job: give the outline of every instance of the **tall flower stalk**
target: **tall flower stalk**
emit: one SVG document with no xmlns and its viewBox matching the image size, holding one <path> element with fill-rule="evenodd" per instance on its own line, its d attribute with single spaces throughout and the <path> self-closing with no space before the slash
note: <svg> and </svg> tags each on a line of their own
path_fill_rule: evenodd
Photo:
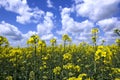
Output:
<svg viewBox="0 0 120 80">
<path fill-rule="evenodd" d="M 50 41 L 52 48 L 52 50 L 53 52 L 56 44 L 56 39 L 54 38 L 50 40 Z"/>
<path fill-rule="evenodd" d="M 34 48 L 33 59 L 33 70 L 36 74 L 37 67 L 36 66 L 37 56 L 36 58 L 37 50 L 38 43 L 40 40 L 38 35 L 32 35 L 28 41 L 27 42 L 28 44 L 32 44 Z M 34 80 L 36 79 L 36 75 L 35 74 Z"/>
<path fill-rule="evenodd" d="M 67 41 L 71 41 L 70 37 L 66 34 L 65 33 L 62 37 L 62 40 L 65 42 L 63 43 L 64 49 L 64 53 L 66 49 L 66 45 Z"/>
<path fill-rule="evenodd" d="M 98 32 L 98 28 L 93 28 L 91 32 L 92 32 L 92 37 L 93 45 L 96 52 L 97 49 L 97 44 Z M 95 53 L 94 55 L 94 74 L 96 74 L 96 64 L 95 57 Z"/>
</svg>

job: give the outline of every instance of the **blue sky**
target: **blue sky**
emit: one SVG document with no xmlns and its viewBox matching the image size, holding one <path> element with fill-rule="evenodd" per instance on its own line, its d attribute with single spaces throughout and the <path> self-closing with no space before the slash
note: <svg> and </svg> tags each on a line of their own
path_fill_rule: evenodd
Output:
<svg viewBox="0 0 120 80">
<path fill-rule="evenodd" d="M 42 40 L 45 40 L 49 45 L 49 40 L 53 38 L 56 38 L 58 43 L 62 43 L 61 39 L 63 34 L 68 34 L 72 39 L 73 43 L 77 43 L 77 44 L 83 41 L 90 43 L 92 42 L 91 39 L 91 29 L 95 27 L 97 27 L 100 29 L 98 43 L 100 44 L 103 39 L 106 41 L 106 44 L 110 44 L 114 43 L 116 38 L 118 38 L 116 34 L 113 33 L 113 29 L 120 28 L 120 0 L 0 0 L 0 35 L 7 37 L 9 41 L 12 46 L 24 46 L 26 45 L 26 41 L 30 36 L 34 34 L 38 34 Z"/>
</svg>

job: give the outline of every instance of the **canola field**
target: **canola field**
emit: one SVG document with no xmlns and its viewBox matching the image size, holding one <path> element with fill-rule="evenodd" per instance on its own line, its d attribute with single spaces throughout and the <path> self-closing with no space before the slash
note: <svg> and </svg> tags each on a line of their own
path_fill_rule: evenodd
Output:
<svg viewBox="0 0 120 80">
<path fill-rule="evenodd" d="M 27 47 L 12 47 L 9 45 L 9 41 L 4 36 L 0 36 L 0 80 L 120 80 L 120 39 L 116 39 L 116 43 L 111 45 L 104 45 L 104 41 L 99 45 L 97 45 L 98 29 L 96 29 L 96 28 L 92 30 L 92 34 L 91 38 L 93 42 L 93 45 L 85 43 L 87 42 L 82 42 L 77 45 L 72 43 L 72 41 L 68 35 L 66 34 L 62 36 L 63 44 L 57 44 L 57 40 L 53 38 L 53 39 L 50 40 L 51 45 L 46 45 L 46 42 L 40 39 L 38 35 L 33 35 L 26 41 L 27 45 Z"/>
</svg>

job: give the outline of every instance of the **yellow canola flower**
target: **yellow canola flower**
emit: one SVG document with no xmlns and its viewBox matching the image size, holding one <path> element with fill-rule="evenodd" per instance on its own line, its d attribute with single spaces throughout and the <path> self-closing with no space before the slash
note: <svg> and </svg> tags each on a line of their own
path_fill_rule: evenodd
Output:
<svg viewBox="0 0 120 80">
<path fill-rule="evenodd" d="M 48 60 L 48 56 L 42 56 L 42 60 Z"/>
<path fill-rule="evenodd" d="M 116 42 L 119 46 L 120 42 L 120 39 L 116 39 L 115 43 Z"/>
<path fill-rule="evenodd" d="M 103 52 L 99 49 L 98 49 L 95 54 L 95 61 L 99 59 L 100 59 L 100 53 Z"/>
<path fill-rule="evenodd" d="M 16 60 L 16 58 L 12 58 L 11 60 L 10 58 L 10 62 L 15 62 Z"/>
<path fill-rule="evenodd" d="M 83 73 L 84 74 L 79 74 L 81 75 L 77 77 L 79 78 L 74 77 L 70 77 L 69 79 L 66 80 L 83 80 L 82 77 L 87 75 Z M 90 78 L 85 79 L 88 80 L 90 80 Z"/>
<path fill-rule="evenodd" d="M 120 80 L 120 78 L 115 78 L 115 80 Z"/>
<path fill-rule="evenodd" d="M 59 75 L 61 71 L 61 67 L 58 66 L 53 69 L 53 73 Z"/>
<path fill-rule="evenodd" d="M 67 63 L 66 65 L 63 65 L 63 68 L 66 69 L 73 69 L 74 67 L 75 66 L 71 63 Z"/>
<path fill-rule="evenodd" d="M 76 77 L 71 77 L 67 80 L 76 80 Z"/>
<path fill-rule="evenodd" d="M 82 78 L 79 78 L 71 77 L 67 80 L 82 80 Z"/>
<path fill-rule="evenodd" d="M 111 63 L 112 61 L 111 62 L 112 58 L 112 57 L 114 53 L 114 52 L 111 51 L 109 46 L 98 46 L 98 48 L 95 54 L 95 61 L 100 60 L 102 58 L 103 58 L 103 62 L 107 64 L 107 63 Z"/>
<path fill-rule="evenodd" d="M 23 53 L 22 52 L 20 49 L 12 49 L 10 52 L 10 56 L 13 56 L 19 54 L 19 55 Z"/>
<path fill-rule="evenodd" d="M 84 73 L 80 74 L 79 74 L 78 78 L 80 78 L 88 75 Z"/>
<path fill-rule="evenodd" d="M 112 59 L 112 52 L 111 52 L 109 47 L 106 48 L 106 49 L 109 61 L 110 60 Z"/>
<path fill-rule="evenodd" d="M 95 54 L 95 56 L 100 55 L 101 52 L 103 52 L 99 49 L 98 49 Z"/>
<path fill-rule="evenodd" d="M 63 65 L 63 69 L 72 70 L 77 71 L 75 72 L 79 72 L 81 69 L 79 65 L 75 65 L 71 63 L 67 63 L 66 65 Z"/>
<path fill-rule="evenodd" d="M 77 78 L 75 77 L 71 77 L 67 80 L 75 80 Z"/>
<path fill-rule="evenodd" d="M 7 75 L 6 80 L 13 80 L 12 76 L 8 76 Z"/>
<path fill-rule="evenodd" d="M 105 47 L 101 45 L 102 46 L 98 46 L 98 49 L 103 49 Z"/>
<path fill-rule="evenodd" d="M 95 56 L 95 61 L 99 60 L 100 58 L 100 56 L 98 55 Z"/>
<path fill-rule="evenodd" d="M 98 28 L 94 28 L 91 30 L 92 34 L 93 34 L 98 32 Z"/>
<path fill-rule="evenodd" d="M 77 78 L 74 80 L 84 80 L 81 78 Z"/>
<path fill-rule="evenodd" d="M 34 42 L 34 40 L 35 39 L 31 38 L 29 40 L 30 43 Z"/>
<path fill-rule="evenodd" d="M 76 65 L 77 66 L 74 66 L 75 71 L 79 72 L 80 70 L 80 66 Z"/>
<path fill-rule="evenodd" d="M 72 59 L 72 55 L 69 53 L 65 53 L 63 56 L 63 60 L 71 60 Z"/>
<path fill-rule="evenodd" d="M 115 74 L 119 74 L 120 72 L 120 68 L 112 68 L 112 69 Z"/>
<path fill-rule="evenodd" d="M 106 52 L 102 52 L 101 55 L 102 57 L 106 57 Z"/>
<path fill-rule="evenodd" d="M 98 46 L 98 49 L 95 54 L 95 61 L 100 59 L 101 57 L 105 57 L 103 58 L 107 57 L 106 51 L 105 51 L 103 46 Z"/>
</svg>

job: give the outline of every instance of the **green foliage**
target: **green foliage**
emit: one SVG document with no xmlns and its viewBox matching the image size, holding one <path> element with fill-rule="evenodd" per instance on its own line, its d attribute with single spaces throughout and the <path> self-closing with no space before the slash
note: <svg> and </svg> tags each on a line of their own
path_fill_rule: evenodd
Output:
<svg viewBox="0 0 120 80">
<path fill-rule="evenodd" d="M 120 36 L 120 29 L 115 29 L 114 32 L 115 33 L 119 36 Z"/>
<path fill-rule="evenodd" d="M 116 39 L 116 43 L 119 47 L 120 45 L 120 39 Z"/>
<path fill-rule="evenodd" d="M 2 36 L 0 36 L 0 46 L 9 46 L 9 42 L 8 42 L 7 38 L 6 38 Z"/>
</svg>

